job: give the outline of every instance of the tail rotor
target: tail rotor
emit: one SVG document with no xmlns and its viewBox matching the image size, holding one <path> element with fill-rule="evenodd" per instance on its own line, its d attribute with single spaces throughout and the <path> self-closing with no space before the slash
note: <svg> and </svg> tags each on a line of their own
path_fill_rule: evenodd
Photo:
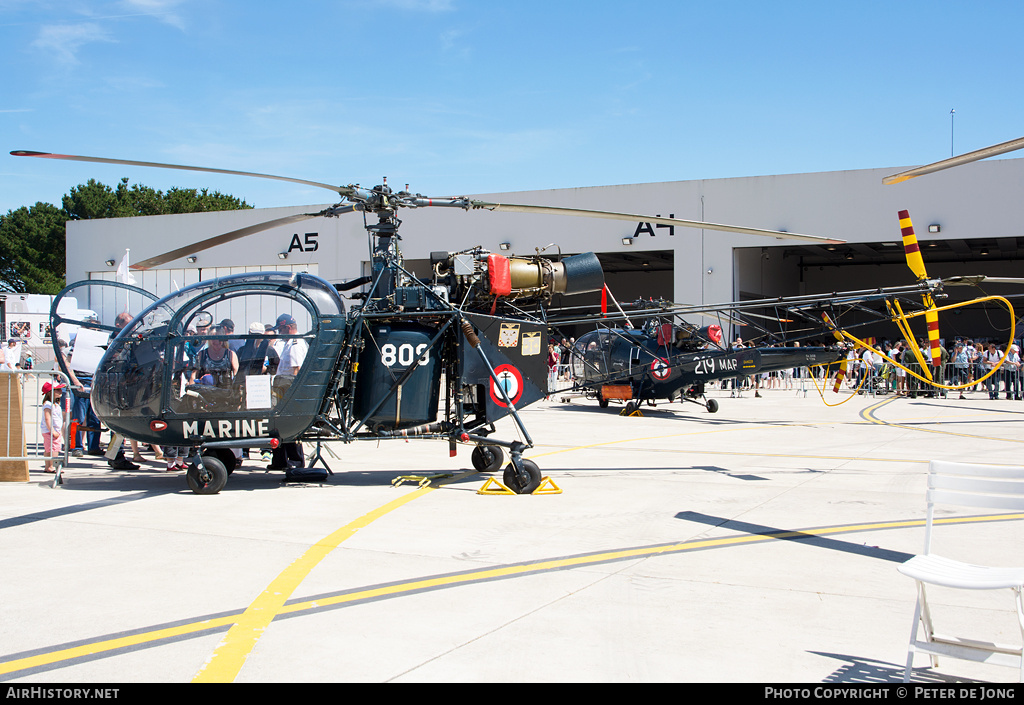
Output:
<svg viewBox="0 0 1024 705">
<path fill-rule="evenodd" d="M 908 210 L 900 210 L 899 219 L 907 263 L 919 283 L 924 283 L 928 278 L 923 259 Z M 923 302 L 926 308 L 925 315 L 928 333 L 932 366 L 939 367 L 941 363 L 941 350 L 937 308 L 934 299 L 930 293 L 923 293 Z M 926 371 L 929 377 L 931 373 Z"/>
</svg>

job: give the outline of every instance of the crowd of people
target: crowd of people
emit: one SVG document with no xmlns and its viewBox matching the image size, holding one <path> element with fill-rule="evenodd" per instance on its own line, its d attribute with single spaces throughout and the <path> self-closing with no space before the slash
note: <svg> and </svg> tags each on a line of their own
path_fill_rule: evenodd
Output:
<svg viewBox="0 0 1024 705">
<path fill-rule="evenodd" d="M 994 341 L 978 342 L 971 339 L 956 338 L 950 346 L 941 345 L 939 366 L 933 364 L 931 347 L 928 341 L 920 339 L 912 346 L 906 340 L 884 341 L 874 346 L 883 356 L 866 347 L 851 347 L 847 354 L 846 388 L 862 392 L 889 393 L 907 397 L 928 396 L 947 397 L 950 392 L 957 392 L 959 399 L 967 399 L 968 392 L 983 391 L 993 400 L 1003 394 L 1007 400 L 1024 400 L 1020 346 L 1012 340 L 1007 348 Z M 793 389 L 795 379 L 811 376 L 822 379 L 828 372 L 823 366 L 757 374 L 736 382 L 729 380 L 723 382 L 723 388 L 753 388 L 757 397 L 760 389 L 777 388 Z M 920 380 L 906 370 L 927 378 L 914 347 L 927 366 L 933 383 Z M 731 348 L 754 347 L 737 338 Z M 949 390 L 943 387 L 962 387 Z"/>
<path fill-rule="evenodd" d="M 848 389 L 915 397 L 921 395 L 946 397 L 949 391 L 955 391 L 964 400 L 970 392 L 984 391 L 990 399 L 1003 398 L 1013 400 L 1024 400 L 1024 378 L 1020 345 L 1012 340 L 1008 347 L 995 341 L 956 338 L 950 345 L 941 347 L 941 361 L 937 368 L 932 365 L 932 355 L 928 341 L 921 339 L 914 343 L 928 367 L 935 385 L 919 380 L 902 367 L 927 378 L 910 344 L 906 340 L 892 341 L 885 340 L 875 346 L 886 358 L 866 347 L 849 348 L 845 384 Z M 801 367 L 725 379 L 721 383 L 722 389 L 731 389 L 733 397 L 742 390 L 752 390 L 757 398 L 764 389 L 796 389 L 801 378 L 814 377 L 821 380 L 829 372 L 823 367 Z M 548 347 L 549 389 L 559 380 L 571 380 L 570 351 L 576 339 L 550 339 Z M 751 347 L 782 347 L 782 344 L 757 344 L 736 338 L 729 348 L 735 350 Z M 956 390 L 945 390 L 942 386 L 964 388 Z M 986 377 L 995 368 L 995 373 Z"/>
<path fill-rule="evenodd" d="M 181 359 L 176 367 L 186 383 L 228 388 L 250 374 L 296 375 L 303 364 L 308 348 L 307 342 L 301 338 L 277 337 L 297 335 L 297 323 L 290 314 L 281 314 L 274 325 L 254 322 L 248 327 L 249 338 L 230 339 L 236 327 L 231 319 L 224 319 L 213 326 L 198 326 L 187 331 Z M 70 416 L 76 426 L 72 457 L 102 456 L 100 422 L 92 408 L 90 396 L 92 376 L 74 372 L 70 365 L 74 339 L 70 347 L 61 341 L 61 352 L 70 375 L 72 398 Z M 59 455 L 62 450 L 60 407 L 59 400 L 65 386 L 61 384 L 47 383 L 43 385 L 44 417 L 39 428 L 44 436 L 48 457 Z M 286 443 L 262 456 L 270 462 L 269 469 L 286 469 L 299 466 L 305 461 L 300 443 Z M 168 471 L 186 469 L 195 448 L 152 445 L 154 460 L 164 460 Z M 128 459 L 122 447 L 115 458 L 106 461 L 113 469 L 134 470 L 145 460 L 136 441 L 126 440 L 132 448 L 132 457 Z M 115 324 L 118 330 L 131 321 L 131 315 L 124 313 L 119 315 Z M 48 458 L 45 470 L 52 473 L 52 463 Z"/>
<path fill-rule="evenodd" d="M 890 359 L 885 359 L 865 348 L 851 350 L 848 370 L 854 371 L 850 384 L 860 388 L 863 382 L 870 388 L 912 397 L 922 395 L 946 397 L 950 391 L 958 392 L 958 399 L 967 399 L 966 393 L 983 390 L 991 401 L 1003 394 L 1007 400 L 1022 400 L 1022 390 L 1020 346 L 1012 340 L 1004 346 L 994 341 L 978 342 L 971 339 L 956 338 L 950 346 L 940 345 L 940 361 L 938 367 L 933 364 L 931 348 L 927 341 L 920 340 L 915 343 L 918 351 L 929 368 L 935 384 L 921 381 L 890 361 L 892 360 L 924 377 L 915 349 L 903 339 L 894 343 L 884 342 L 879 349 Z M 948 390 L 942 387 L 960 387 L 960 389 Z"/>
</svg>

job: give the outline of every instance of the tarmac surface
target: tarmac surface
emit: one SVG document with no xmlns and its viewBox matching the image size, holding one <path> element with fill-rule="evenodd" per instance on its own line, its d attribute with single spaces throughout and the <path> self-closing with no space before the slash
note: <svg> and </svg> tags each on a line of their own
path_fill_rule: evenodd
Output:
<svg viewBox="0 0 1024 705">
<path fill-rule="evenodd" d="M 644 417 L 624 417 L 589 400 L 563 404 L 557 395 L 521 412 L 536 446 L 525 454 L 539 465 L 552 492 L 526 496 L 478 493 L 490 476 L 471 471 L 469 446 L 450 459 L 446 442 L 432 441 L 332 444 L 325 456 L 334 474 L 324 484 L 284 484 L 256 458 L 247 461 L 218 496 L 194 496 L 181 472 L 167 473 L 152 459 L 135 471 L 112 471 L 102 459 L 73 459 L 59 488 L 36 462 L 29 482 L 0 484 L 0 680 L 14 683 L 289 682 L 625 682 L 880 683 L 901 681 L 915 601 L 915 585 L 895 568 L 923 547 L 927 463 L 931 458 L 1022 465 L 1024 404 L 973 393 L 968 400 L 827 395 L 828 407 L 811 391 L 771 390 L 734 399 L 718 390 L 719 413 L 681 403 L 642 408 Z M 947 632 L 999 642 L 1021 643 L 1011 592 L 935 591 L 933 617 Z M 965 511 L 936 538 L 942 552 L 981 563 L 1020 565 L 1024 516 Z M 934 670 L 918 655 L 912 680 L 932 683 L 1017 681 L 1016 670 L 945 658 Z M 402 474 L 452 473 L 426 487 L 391 482 Z M 509 420 L 500 422 L 496 438 L 518 436 Z"/>
</svg>

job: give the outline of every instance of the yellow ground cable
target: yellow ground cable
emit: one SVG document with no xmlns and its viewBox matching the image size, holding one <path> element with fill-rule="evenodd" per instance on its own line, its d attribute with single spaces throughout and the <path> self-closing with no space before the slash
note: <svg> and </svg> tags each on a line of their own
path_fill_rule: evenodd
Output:
<svg viewBox="0 0 1024 705">
<path fill-rule="evenodd" d="M 930 372 L 929 367 L 917 345 L 916 339 L 912 336 L 909 322 L 898 301 L 894 300 L 893 302 L 899 315 L 899 319 L 906 325 L 906 337 L 909 343 L 913 343 L 910 348 L 919 364 L 927 376 L 926 382 L 931 383 L 933 379 Z"/>
<path fill-rule="evenodd" d="M 840 331 L 844 337 L 860 346 L 865 347 L 915 378 L 937 388 L 949 390 L 960 390 L 968 388 L 983 382 L 1000 370 L 1002 365 L 1009 355 L 1010 345 L 1006 345 L 1006 351 L 996 366 L 984 376 L 971 382 L 960 385 L 945 385 L 925 378 L 894 360 L 866 342 L 845 331 Z M 1008 340 L 1013 341 L 1015 334 L 1015 314 L 1011 303 L 1003 297 L 997 296 L 986 296 L 937 308 L 936 312 L 948 310 L 986 301 L 998 301 L 1005 305 L 1010 315 L 1010 334 Z M 916 341 L 909 333 L 909 325 L 907 319 L 924 315 L 926 311 L 915 312 L 908 315 L 904 314 L 896 302 L 899 313 L 899 318 L 894 317 L 894 321 L 903 331 L 903 325 L 907 325 L 907 333 L 903 336 L 914 343 L 911 347 L 923 369 L 927 369 L 924 363 L 924 359 L 916 345 Z"/>
<path fill-rule="evenodd" d="M 836 407 L 846 403 L 856 396 L 866 381 L 867 375 L 862 378 L 860 383 L 857 388 L 853 391 L 849 397 L 840 402 L 833 404 L 826 401 L 823 390 L 825 386 L 819 387 L 814 376 L 812 374 L 810 377 L 818 392 L 824 404 L 829 407 Z M 825 365 L 812 365 L 807 368 L 825 366 L 825 379 L 827 380 L 830 373 L 828 368 L 832 365 L 829 364 Z"/>
</svg>

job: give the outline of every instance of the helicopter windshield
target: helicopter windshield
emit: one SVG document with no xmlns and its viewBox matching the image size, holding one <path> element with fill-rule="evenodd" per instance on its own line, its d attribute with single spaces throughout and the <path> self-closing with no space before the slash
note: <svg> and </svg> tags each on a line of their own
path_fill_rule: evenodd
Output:
<svg viewBox="0 0 1024 705">
<path fill-rule="evenodd" d="M 170 295 L 146 308 L 110 345 L 100 367 L 94 402 L 100 415 L 155 417 L 165 414 L 192 416 L 206 414 L 227 415 L 257 410 L 269 413 L 285 400 L 294 380 L 305 370 L 305 351 L 315 342 L 320 315 L 342 315 L 345 306 L 331 285 L 316 277 L 273 272 L 238 275 L 199 283 Z"/>
</svg>

